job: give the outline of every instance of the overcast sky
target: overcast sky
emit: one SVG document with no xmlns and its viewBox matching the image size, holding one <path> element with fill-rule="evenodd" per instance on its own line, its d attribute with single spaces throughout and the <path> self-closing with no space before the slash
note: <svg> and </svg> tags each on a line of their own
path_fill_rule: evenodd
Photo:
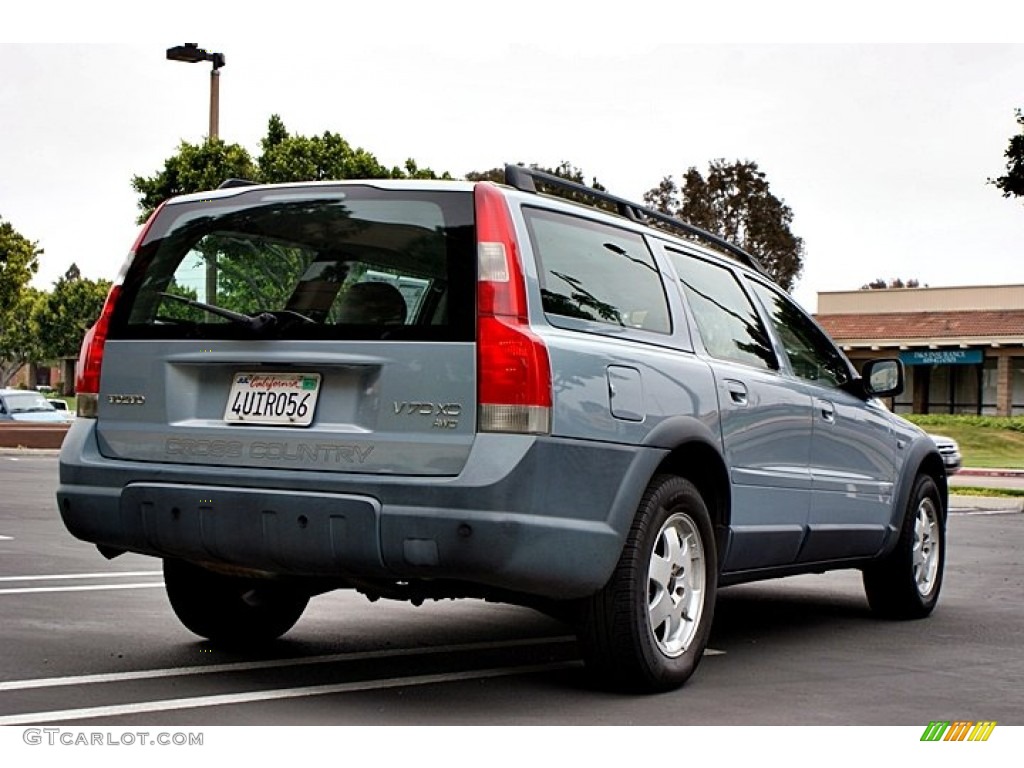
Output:
<svg viewBox="0 0 1024 768">
<path fill-rule="evenodd" d="M 264 15 L 263 36 L 281 24 L 282 36 L 274 42 L 255 42 L 250 30 L 222 18 L 205 25 L 174 18 L 129 46 L 114 41 L 139 38 L 61 14 L 59 25 L 33 26 L 34 19 L 0 36 L 30 43 L 0 42 L 0 216 L 45 250 L 36 284 L 47 288 L 75 261 L 87 277 L 113 279 L 136 233 L 137 197 L 129 185 L 133 174 L 153 175 L 181 141 L 203 142 L 208 128 L 209 65 L 168 62 L 165 48 L 189 41 L 227 56 L 221 79 L 220 134 L 256 155 L 270 115 L 279 114 L 290 131 L 310 135 L 332 130 L 393 166 L 407 159 L 456 176 L 517 160 L 552 166 L 567 159 L 620 196 L 638 199 L 661 179 L 717 158 L 755 160 L 794 215 L 792 230 L 806 242 L 805 269 L 794 293 L 813 312 L 818 291 L 854 289 L 875 278 L 915 278 L 931 286 L 1024 282 L 1024 203 L 1005 199 L 985 180 L 1003 172 L 1008 138 L 1018 131 L 1013 109 L 1024 106 L 1024 45 L 989 42 L 908 44 L 866 41 L 985 39 L 976 29 L 986 3 L 964 24 L 918 30 L 909 16 L 884 35 L 870 9 L 848 25 L 839 17 L 801 35 L 767 25 L 763 35 L 749 13 L 730 35 L 727 19 L 687 15 L 685 2 L 669 5 L 664 25 L 653 11 L 632 17 L 603 13 L 601 4 L 505 4 L 380 2 L 368 10 L 300 14 L 311 34 L 299 38 L 299 25 Z M 467 15 L 488 7 L 492 16 Z"/>
</svg>

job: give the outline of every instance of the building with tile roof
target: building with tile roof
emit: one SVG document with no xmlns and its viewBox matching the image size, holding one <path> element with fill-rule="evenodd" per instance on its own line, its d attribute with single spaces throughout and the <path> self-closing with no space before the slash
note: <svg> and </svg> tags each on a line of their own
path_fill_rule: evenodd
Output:
<svg viewBox="0 0 1024 768">
<path fill-rule="evenodd" d="M 904 393 L 891 404 L 896 412 L 1007 415 L 1024 414 L 1024 285 L 994 285 L 969 287 L 870 289 L 818 293 L 817 319 L 857 366 L 870 358 L 899 356 L 906 366 L 907 384 Z"/>
</svg>

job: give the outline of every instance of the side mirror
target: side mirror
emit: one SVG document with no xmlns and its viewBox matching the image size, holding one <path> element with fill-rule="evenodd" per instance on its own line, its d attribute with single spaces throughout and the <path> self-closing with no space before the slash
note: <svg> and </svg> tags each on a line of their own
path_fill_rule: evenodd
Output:
<svg viewBox="0 0 1024 768">
<path fill-rule="evenodd" d="M 904 388 L 904 371 L 902 362 L 897 359 L 880 359 L 869 361 L 863 366 L 862 373 L 863 388 L 866 395 L 874 397 L 892 397 L 901 393 Z"/>
</svg>

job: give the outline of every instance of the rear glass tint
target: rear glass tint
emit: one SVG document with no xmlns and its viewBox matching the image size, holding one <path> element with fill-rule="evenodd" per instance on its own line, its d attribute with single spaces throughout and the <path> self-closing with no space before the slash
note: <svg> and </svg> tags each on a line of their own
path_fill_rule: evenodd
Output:
<svg viewBox="0 0 1024 768">
<path fill-rule="evenodd" d="M 142 245 L 128 274 L 111 330 L 112 337 L 317 338 L 473 340 L 476 270 L 472 195 L 468 192 L 385 190 L 366 185 L 307 189 L 259 189 L 229 197 L 167 205 Z"/>
<path fill-rule="evenodd" d="M 568 215 L 534 208 L 523 208 L 532 244 L 542 267 L 541 286 L 544 311 L 549 316 L 573 318 L 602 324 L 666 334 L 671 332 L 668 305 L 661 278 L 651 253 L 642 237 L 634 232 Z"/>
</svg>

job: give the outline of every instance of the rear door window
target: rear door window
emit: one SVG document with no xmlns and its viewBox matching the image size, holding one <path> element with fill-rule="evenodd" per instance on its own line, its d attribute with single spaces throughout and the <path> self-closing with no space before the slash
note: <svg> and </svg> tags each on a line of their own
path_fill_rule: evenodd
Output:
<svg viewBox="0 0 1024 768">
<path fill-rule="evenodd" d="M 660 273 L 643 237 L 633 232 L 582 218 L 525 206 L 524 211 L 532 246 L 540 262 L 543 308 L 550 321 L 557 324 L 560 319 L 576 319 L 606 326 L 668 334 L 672 331 L 667 301 Z"/>
<path fill-rule="evenodd" d="M 713 357 L 764 369 L 777 370 L 779 366 L 769 337 L 755 307 L 730 269 L 674 250 L 667 250 L 678 274 L 682 288 L 690 307 L 706 350 Z"/>
<path fill-rule="evenodd" d="M 262 189 L 202 202 L 173 203 L 166 206 L 140 249 L 125 280 L 125 297 L 118 305 L 111 333 L 116 337 L 291 338 L 397 338 L 411 340 L 472 340 L 474 327 L 475 261 L 472 195 L 467 192 L 421 192 L 353 185 L 300 190 Z"/>
</svg>

